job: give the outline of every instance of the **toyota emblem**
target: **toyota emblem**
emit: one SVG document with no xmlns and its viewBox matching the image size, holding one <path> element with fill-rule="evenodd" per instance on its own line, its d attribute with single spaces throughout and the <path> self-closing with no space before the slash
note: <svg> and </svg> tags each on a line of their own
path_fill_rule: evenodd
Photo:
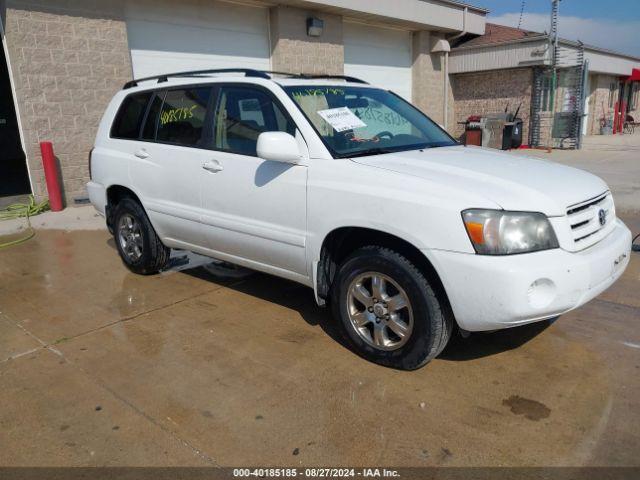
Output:
<svg viewBox="0 0 640 480">
<path fill-rule="evenodd" d="M 598 214 L 599 222 L 601 226 L 604 226 L 606 222 L 606 211 L 602 209 L 600 209 Z"/>
</svg>

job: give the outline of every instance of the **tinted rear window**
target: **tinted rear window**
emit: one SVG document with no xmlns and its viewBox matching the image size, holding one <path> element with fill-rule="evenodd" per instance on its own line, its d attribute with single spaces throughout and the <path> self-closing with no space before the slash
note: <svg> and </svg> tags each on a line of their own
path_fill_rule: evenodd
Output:
<svg viewBox="0 0 640 480">
<path fill-rule="evenodd" d="M 147 105 L 153 92 L 147 92 L 131 95 L 125 98 L 117 114 L 111 130 L 111 137 L 125 139 L 138 139 L 140 131 L 140 125 L 146 111 Z"/>
</svg>

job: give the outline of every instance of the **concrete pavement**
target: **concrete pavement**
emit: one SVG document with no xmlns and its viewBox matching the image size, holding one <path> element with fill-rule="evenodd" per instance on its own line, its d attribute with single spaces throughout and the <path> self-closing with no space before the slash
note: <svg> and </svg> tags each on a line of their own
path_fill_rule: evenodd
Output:
<svg viewBox="0 0 640 480">
<path fill-rule="evenodd" d="M 328 312 L 315 306 L 311 290 L 290 282 L 251 272 L 222 273 L 198 255 L 162 275 L 144 277 L 131 274 L 121 265 L 113 241 L 90 206 L 36 217 L 37 237 L 0 253 L 0 466 L 341 466 L 640 466 L 640 254 L 635 253 L 622 279 L 593 302 L 555 321 L 455 340 L 440 357 L 418 372 L 399 372 L 367 363 L 345 347 Z M 621 215 L 634 233 L 640 232 L 638 153 L 632 137 L 576 152 L 523 152 L 588 169 L 610 183 Z"/>
<path fill-rule="evenodd" d="M 640 465 L 640 334 L 636 324 L 640 315 L 640 254 L 635 254 L 623 278 L 595 301 L 555 321 L 457 340 L 436 360 L 417 372 L 394 371 L 365 362 L 343 345 L 328 312 L 315 306 L 311 289 L 258 273 L 225 279 L 200 266 L 149 277 L 132 275 L 122 266 L 107 231 L 40 231 L 33 240 L 0 253 L 0 466 L 201 465 L 355 466 L 510 465 Z M 640 214 L 626 219 L 635 231 L 640 230 Z"/>
</svg>

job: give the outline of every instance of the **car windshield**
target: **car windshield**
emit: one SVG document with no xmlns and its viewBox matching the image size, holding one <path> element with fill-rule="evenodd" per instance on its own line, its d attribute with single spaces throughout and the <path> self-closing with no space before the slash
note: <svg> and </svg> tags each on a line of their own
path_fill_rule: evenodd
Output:
<svg viewBox="0 0 640 480">
<path fill-rule="evenodd" d="M 335 158 L 353 157 L 427 148 L 456 145 L 458 143 L 429 118 L 399 96 L 385 90 L 365 87 L 343 86 L 292 86 L 284 88 L 308 119 Z"/>
</svg>

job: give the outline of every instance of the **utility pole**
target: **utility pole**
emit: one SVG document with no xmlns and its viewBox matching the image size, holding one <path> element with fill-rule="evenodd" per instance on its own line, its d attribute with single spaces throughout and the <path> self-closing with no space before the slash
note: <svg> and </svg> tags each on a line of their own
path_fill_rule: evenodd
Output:
<svg viewBox="0 0 640 480">
<path fill-rule="evenodd" d="M 557 85 L 557 75 L 558 53 L 558 24 L 559 4 L 561 0 L 552 0 L 551 21 L 549 38 L 551 55 L 551 64 L 552 72 L 550 97 L 552 109 L 552 124 L 555 116 L 555 97 Z"/>
</svg>

